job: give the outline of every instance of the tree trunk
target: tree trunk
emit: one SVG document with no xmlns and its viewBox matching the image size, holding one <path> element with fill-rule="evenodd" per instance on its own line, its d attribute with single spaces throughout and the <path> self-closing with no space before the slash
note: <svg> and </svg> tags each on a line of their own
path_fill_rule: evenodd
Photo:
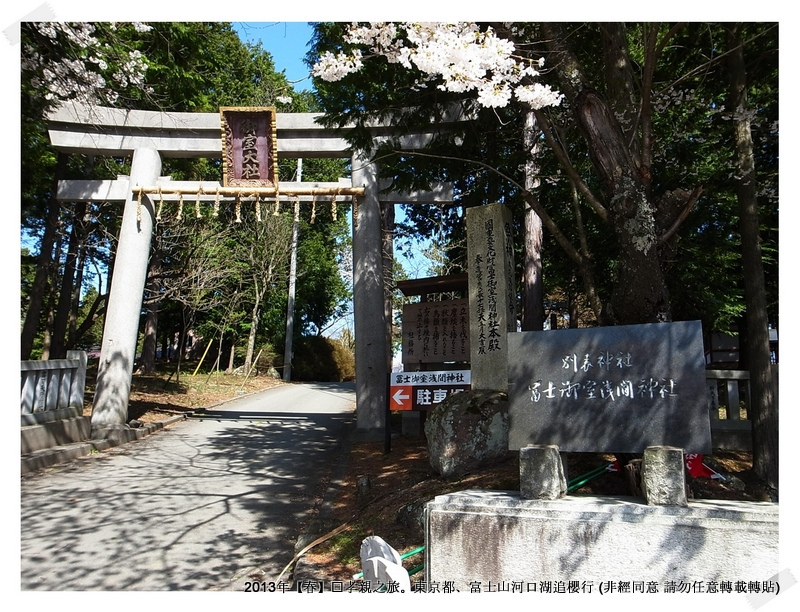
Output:
<svg viewBox="0 0 800 612">
<path fill-rule="evenodd" d="M 36 273 L 30 294 L 30 299 L 21 334 L 21 360 L 29 360 L 31 354 L 47 292 L 48 278 L 53 262 L 53 248 L 56 238 L 60 209 L 60 205 L 56 198 L 58 181 L 64 177 L 68 157 L 62 153 L 58 153 L 56 169 L 54 175 L 54 183 L 51 197 L 49 202 L 45 228 L 40 247 Z"/>
<path fill-rule="evenodd" d="M 231 343 L 228 367 L 226 371 L 228 374 L 232 373 L 234 369 L 235 359 L 235 339 L 233 339 Z"/>
<path fill-rule="evenodd" d="M 656 206 L 648 194 L 647 179 L 639 175 L 638 168 L 629 153 L 622 133 L 610 108 L 596 92 L 586 89 L 577 95 L 575 110 L 579 126 L 589 146 L 590 157 L 604 184 L 609 198 L 609 218 L 619 249 L 619 262 L 608 314 L 610 321 L 615 324 L 634 324 L 667 321 L 671 319 L 668 293 L 658 254 L 658 229 L 655 218 Z"/>
<path fill-rule="evenodd" d="M 524 257 L 522 317 L 521 326 L 523 331 L 543 331 L 545 315 L 543 299 L 544 295 L 542 277 L 542 253 L 543 233 L 541 219 L 532 208 L 526 208 L 524 220 Z"/>
<path fill-rule="evenodd" d="M 737 182 L 743 269 L 748 337 L 746 358 L 750 372 L 753 449 L 753 469 L 767 486 L 777 502 L 778 488 L 778 408 L 773 386 L 770 355 L 766 295 L 759 228 L 756 173 L 751 129 L 747 106 L 747 78 L 741 39 L 741 24 L 728 26 L 728 62 L 731 87 L 731 102 L 729 106 L 734 112 L 734 125 L 738 173 Z"/>
<path fill-rule="evenodd" d="M 89 310 L 83 322 L 79 325 L 75 331 L 75 342 L 79 341 L 89 330 L 100 316 L 103 316 L 105 312 L 105 304 L 109 294 L 104 294 L 102 295 L 98 295 Z"/>
<path fill-rule="evenodd" d="M 634 71 L 634 66 L 629 53 L 628 24 L 619 22 L 601 23 L 603 50 L 603 66 L 605 70 L 608 89 L 606 93 L 609 103 L 618 113 L 618 122 L 624 134 L 626 141 L 633 144 L 627 148 L 638 150 L 640 141 L 638 132 L 640 111 L 640 106 L 637 100 Z"/>
<path fill-rule="evenodd" d="M 53 249 L 53 259 L 49 268 L 50 278 L 48 284 L 50 290 L 47 296 L 47 319 L 44 332 L 41 359 L 47 360 L 57 357 L 52 354 L 53 344 L 53 331 L 55 324 L 57 295 L 54 288 L 58 286 L 58 281 L 60 254 L 62 250 L 63 236 L 61 232 L 58 232 Z"/>
<path fill-rule="evenodd" d="M 43 333 L 43 337 L 41 359 L 46 360 L 50 359 L 51 336 L 51 332 L 54 316 L 53 307 L 49 305 L 45 328 Z"/>
<path fill-rule="evenodd" d="M 542 25 L 544 37 L 553 55 L 554 64 L 561 75 L 562 90 L 571 102 L 577 124 L 587 144 L 590 159 L 604 188 L 608 202 L 605 214 L 618 246 L 619 258 L 610 301 L 602 311 L 602 324 L 637 324 L 671 320 L 669 299 L 658 251 L 659 226 L 656 221 L 657 207 L 650 193 L 651 178 L 647 167 L 640 162 L 650 157 L 648 151 L 635 148 L 634 144 L 623 133 L 617 116 L 632 116 L 631 110 L 647 115 L 649 108 L 631 109 L 630 86 L 631 68 L 625 47 L 624 27 L 605 26 L 605 60 L 618 63 L 606 73 L 615 83 L 609 85 L 610 102 L 591 88 L 579 62 L 567 45 L 567 39 L 560 24 L 546 23 Z"/>
<path fill-rule="evenodd" d="M 138 372 L 145 374 L 155 372 L 155 359 L 157 344 L 158 320 L 160 301 L 157 296 L 159 292 L 159 282 L 157 278 L 161 271 L 161 252 L 160 245 L 156 237 L 153 238 L 155 242 L 148 272 L 149 278 L 147 285 L 150 291 L 150 299 L 145 300 L 146 313 L 144 331 L 144 338 L 142 352 L 142 361 Z"/>
<path fill-rule="evenodd" d="M 543 330 L 545 317 L 543 300 L 544 294 L 542 276 L 542 255 L 543 233 L 542 220 L 532 208 L 526 206 L 524 221 L 524 260 L 522 317 L 521 326 L 523 331 L 539 331 Z M 534 114 L 530 111 L 526 117 L 524 136 L 524 146 L 529 155 L 525 167 L 525 189 L 532 193 L 538 188 L 540 182 L 538 178 L 539 168 L 537 158 L 539 153 L 538 140 L 539 132 Z"/>
<path fill-rule="evenodd" d="M 574 329 L 579 328 L 579 320 L 580 316 L 579 307 L 579 293 L 577 287 L 577 280 L 574 274 L 567 288 L 569 323 L 569 328 Z"/>
<path fill-rule="evenodd" d="M 256 338 L 261 299 L 264 290 L 259 290 L 258 284 L 256 281 L 255 292 L 255 303 L 251 312 L 251 325 L 248 337 L 248 341 L 245 361 L 244 366 L 244 375 L 248 376 L 251 370 Z"/>
<path fill-rule="evenodd" d="M 75 205 L 68 243 L 67 252 L 61 279 L 61 286 L 54 319 L 50 352 L 50 358 L 61 359 L 66 357 L 66 341 L 73 294 L 78 266 L 78 253 L 83 240 L 82 233 L 83 218 L 86 210 L 86 202 L 80 202 Z"/>
<path fill-rule="evenodd" d="M 176 376 L 176 383 L 179 383 L 181 367 L 184 355 L 187 333 L 191 326 L 191 321 L 186 315 L 187 308 L 185 305 L 181 310 L 181 327 L 178 335 L 176 351 L 176 368 L 175 372 Z"/>
<path fill-rule="evenodd" d="M 138 373 L 144 374 L 155 372 L 155 359 L 157 344 L 158 315 L 159 305 L 158 301 L 154 301 L 147 306 L 144 329 L 144 337 L 142 353 L 142 359 Z"/>
<path fill-rule="evenodd" d="M 79 326 L 78 321 L 86 260 L 86 255 L 85 234 L 79 246 L 78 260 L 76 270 L 76 276 L 71 297 L 66 346 L 67 350 L 73 350 L 80 339 L 77 334 Z"/>
<path fill-rule="evenodd" d="M 391 371 L 393 359 L 393 291 L 395 286 L 394 273 L 394 249 L 393 235 L 395 223 L 395 208 L 393 202 L 381 206 L 381 225 L 382 231 L 381 240 L 383 267 L 384 309 L 387 338 L 387 371 Z"/>
</svg>

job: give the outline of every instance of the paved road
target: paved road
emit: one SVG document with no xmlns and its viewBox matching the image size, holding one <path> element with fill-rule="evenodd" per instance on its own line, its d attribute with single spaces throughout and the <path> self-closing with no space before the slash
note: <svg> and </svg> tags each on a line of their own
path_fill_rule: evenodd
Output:
<svg viewBox="0 0 800 612">
<path fill-rule="evenodd" d="M 324 491 L 321 482 L 335 466 L 345 423 L 353 416 L 355 395 L 353 385 L 311 384 L 282 386 L 236 400 L 207 412 L 202 418 L 179 422 L 139 441 L 21 478 L 21 589 L 26 590 L 238 590 L 256 567 L 266 573 L 262 579 L 274 578 L 292 558 L 297 537 L 304 531 L 316 496 Z"/>
</svg>

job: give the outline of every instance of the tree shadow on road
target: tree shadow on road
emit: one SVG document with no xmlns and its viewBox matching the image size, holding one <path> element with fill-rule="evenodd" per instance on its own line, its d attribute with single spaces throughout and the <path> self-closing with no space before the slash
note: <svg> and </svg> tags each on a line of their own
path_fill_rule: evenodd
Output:
<svg viewBox="0 0 800 612">
<path fill-rule="evenodd" d="M 306 525 L 339 455 L 339 443 L 352 414 L 248 413 L 246 418 L 237 412 L 204 415 L 205 423 L 179 423 L 141 441 L 23 479 L 21 516 L 22 590 L 211 590 L 231 588 L 233 583 L 259 567 L 274 579 L 293 554 L 295 541 Z"/>
</svg>

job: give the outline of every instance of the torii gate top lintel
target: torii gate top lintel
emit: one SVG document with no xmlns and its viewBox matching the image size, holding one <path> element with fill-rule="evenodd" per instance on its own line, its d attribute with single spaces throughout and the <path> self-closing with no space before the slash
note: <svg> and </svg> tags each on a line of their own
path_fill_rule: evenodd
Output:
<svg viewBox="0 0 800 612">
<path fill-rule="evenodd" d="M 94 107 L 69 103 L 57 108 L 48 115 L 50 141 L 56 149 L 67 152 L 97 155 L 131 155 L 135 149 L 142 147 L 154 148 L 165 158 L 220 158 L 222 154 L 220 143 L 221 118 L 219 113 L 179 113 Z M 322 113 L 277 113 L 278 154 L 284 158 L 348 158 L 353 153 L 347 141 L 317 123 Z"/>
</svg>

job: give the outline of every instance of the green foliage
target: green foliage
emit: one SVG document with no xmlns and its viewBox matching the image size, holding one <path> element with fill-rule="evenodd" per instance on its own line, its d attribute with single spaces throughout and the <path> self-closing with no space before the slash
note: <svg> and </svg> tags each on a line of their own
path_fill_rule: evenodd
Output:
<svg viewBox="0 0 800 612">
<path fill-rule="evenodd" d="M 151 24 L 152 30 L 139 36 L 137 43 L 148 65 L 145 87 L 130 94 L 125 101 L 131 108 L 188 112 L 216 112 L 220 106 L 261 105 L 275 105 L 275 98 L 290 89 L 283 75 L 275 72 L 271 56 L 259 45 L 249 45 L 241 42 L 229 22 L 157 22 Z"/>
<path fill-rule="evenodd" d="M 341 232 L 338 237 L 331 230 L 331 226 L 313 226 L 304 223 L 300 233 L 301 238 L 298 247 L 297 311 L 296 316 L 304 333 L 313 334 L 320 334 L 332 318 L 337 318 L 343 315 L 351 292 L 339 271 Z M 339 225 L 339 233 L 343 228 Z"/>
<path fill-rule="evenodd" d="M 353 353 L 341 341 L 321 336 L 303 336 L 294 343 L 294 356 L 292 360 L 292 379 L 304 381 L 335 382 L 350 381 L 355 379 L 355 362 Z"/>
<path fill-rule="evenodd" d="M 254 362 L 252 367 L 257 370 L 258 375 L 267 375 L 273 368 L 279 371 L 283 364 L 283 356 L 282 351 L 278 352 L 272 344 L 268 343 L 263 343 L 255 346 L 255 353 L 253 357 Z M 246 355 L 246 345 L 242 344 L 235 347 L 235 363 L 240 364 L 244 362 Z"/>
<path fill-rule="evenodd" d="M 362 526 L 357 522 L 352 530 L 346 530 L 332 537 L 328 542 L 330 550 L 342 564 L 355 565 L 360 562 L 360 554 L 361 544 L 363 540 L 368 534 L 366 529 L 356 529 Z"/>
</svg>

